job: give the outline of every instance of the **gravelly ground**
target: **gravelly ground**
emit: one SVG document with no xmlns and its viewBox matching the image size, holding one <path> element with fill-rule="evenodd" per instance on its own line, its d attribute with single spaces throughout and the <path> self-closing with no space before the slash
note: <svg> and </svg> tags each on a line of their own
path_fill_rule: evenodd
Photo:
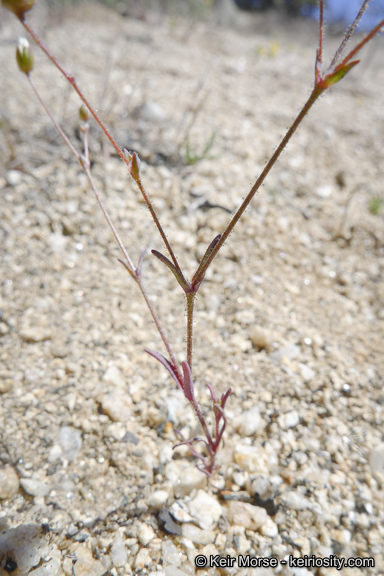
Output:
<svg viewBox="0 0 384 576">
<path fill-rule="evenodd" d="M 213 266 L 198 296 L 195 333 L 195 377 L 201 403 L 209 410 L 207 381 L 220 393 L 232 386 L 228 409 L 229 423 L 214 485 L 208 486 L 184 447 L 172 451 L 178 426 L 188 438 L 198 433 L 193 415 L 162 369 L 144 352 L 144 348 L 163 350 L 135 286 L 116 259 L 119 255 L 79 166 L 64 147 L 20 74 L 16 73 L 13 54 L 20 27 L 2 13 L 0 33 L 1 90 L 1 271 L 0 492 L 0 574 L 131 574 L 193 575 L 195 554 L 275 556 L 375 557 L 376 566 L 363 574 L 383 574 L 384 496 L 383 394 L 384 250 L 383 213 L 374 216 L 368 208 L 373 197 L 383 198 L 384 88 L 383 43 L 381 38 L 366 53 L 362 64 L 316 105 Z M 316 31 L 314 23 L 285 21 L 272 14 L 238 19 L 233 30 L 151 17 L 148 22 L 124 19 L 93 6 L 56 23 L 39 10 L 32 17 L 44 37 L 96 105 L 122 146 L 138 150 L 143 162 L 143 178 L 182 265 L 190 276 L 211 239 L 221 231 L 307 95 L 312 81 Z M 92 167 L 111 216 L 136 261 L 145 247 L 163 249 L 144 206 L 120 161 L 107 151 L 98 131 L 91 126 Z M 184 357 L 184 305 L 179 287 L 160 263 L 148 255 L 143 265 L 146 286 L 180 362 Z M 35 82 L 77 146 L 77 99 L 36 50 Z M 243 569 L 203 569 L 195 574 L 298 575 L 362 574 L 355 568 L 273 568 Z M 196 165 L 186 165 L 185 141 L 188 136 L 190 155 L 199 155 L 214 133 L 214 146 Z M 158 518 L 160 508 L 173 511 L 175 535 Z"/>
</svg>

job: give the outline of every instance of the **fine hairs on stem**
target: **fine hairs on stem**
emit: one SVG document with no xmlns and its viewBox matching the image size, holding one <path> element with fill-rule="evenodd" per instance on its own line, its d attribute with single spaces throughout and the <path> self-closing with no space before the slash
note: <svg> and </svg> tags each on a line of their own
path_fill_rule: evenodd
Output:
<svg viewBox="0 0 384 576">
<path fill-rule="evenodd" d="M 193 408 L 202 430 L 202 437 L 187 439 L 177 430 L 181 445 L 186 445 L 197 461 L 197 467 L 210 478 L 217 469 L 216 457 L 227 423 L 225 412 L 226 403 L 231 393 L 230 387 L 219 399 L 209 382 L 207 386 L 211 397 L 214 422 L 212 431 L 208 425 L 201 407 L 196 398 L 193 377 L 193 349 L 194 345 L 193 330 L 195 303 L 196 297 L 208 269 L 279 158 L 282 152 L 318 98 L 334 84 L 338 83 L 359 61 L 354 58 L 361 50 L 384 26 L 384 19 L 380 22 L 351 50 L 345 54 L 346 47 L 371 0 L 364 0 L 354 20 L 345 34 L 328 67 L 324 67 L 323 58 L 324 32 L 324 0 L 319 2 L 319 34 L 315 65 L 315 79 L 311 93 L 244 199 L 221 234 L 212 239 L 191 279 L 186 278 L 149 196 L 142 179 L 139 157 L 136 152 L 131 153 L 120 147 L 79 87 L 75 79 L 60 63 L 39 37 L 26 19 L 26 15 L 33 6 L 35 0 L 1 0 L 2 5 L 13 12 L 38 46 L 66 79 L 82 101 L 80 112 L 82 144 L 81 153 L 75 148 L 55 119 L 32 80 L 33 56 L 28 42 L 24 37 L 20 41 L 16 53 L 18 66 L 27 77 L 32 89 L 66 144 L 77 159 L 87 178 L 91 188 L 122 253 L 121 263 L 138 286 L 166 350 L 167 357 L 157 351 L 147 350 L 148 354 L 160 362 L 166 369 Z M 95 121 L 128 169 L 129 174 L 136 184 L 155 224 L 167 252 L 167 256 L 156 250 L 151 253 L 172 273 L 185 295 L 187 315 L 185 362 L 178 363 L 167 335 L 164 331 L 143 283 L 142 272 L 144 252 L 135 266 L 114 225 L 101 198 L 97 185 L 92 175 L 88 141 L 89 122 L 91 118 Z M 204 448 L 202 453 L 195 448 L 196 443 L 202 443 Z"/>
</svg>

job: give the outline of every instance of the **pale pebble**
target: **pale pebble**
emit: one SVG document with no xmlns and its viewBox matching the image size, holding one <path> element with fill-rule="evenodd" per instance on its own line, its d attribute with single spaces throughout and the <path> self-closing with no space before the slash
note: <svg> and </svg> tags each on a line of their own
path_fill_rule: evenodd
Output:
<svg viewBox="0 0 384 576">
<path fill-rule="evenodd" d="M 235 524 L 244 527 L 245 529 L 256 530 L 260 529 L 268 520 L 268 516 L 264 508 L 263 508 L 239 501 L 230 501 L 228 508 L 228 519 L 231 524 Z"/>
<path fill-rule="evenodd" d="M 301 363 L 298 363 L 299 368 L 302 379 L 307 383 L 313 379 L 316 373 L 313 369 L 306 365 Z"/>
<path fill-rule="evenodd" d="M 148 500 L 148 505 L 153 508 L 157 509 L 161 509 L 166 503 L 169 497 L 169 493 L 163 490 L 157 490 L 151 494 Z"/>
<path fill-rule="evenodd" d="M 12 466 L 4 466 L 6 467 L 0 470 L 0 499 L 4 499 L 2 500 L 13 498 L 11 497 L 15 495 L 19 488 L 19 478 L 15 470 Z"/>
<path fill-rule="evenodd" d="M 149 550 L 146 548 L 141 548 L 138 553 L 135 560 L 135 569 L 138 570 L 142 570 L 151 563 L 151 559 L 150 557 Z"/>
<path fill-rule="evenodd" d="M 132 403 L 131 399 L 129 395 L 118 390 L 116 390 L 109 393 L 104 394 L 100 399 L 101 408 L 104 414 L 108 415 L 113 421 L 127 422 L 131 419 L 132 415 Z"/>
<path fill-rule="evenodd" d="M 198 525 L 204 530 L 215 527 L 221 516 L 223 511 L 221 506 L 215 497 L 201 490 L 199 490 L 196 496 L 188 503 L 188 511 L 194 518 Z"/>
<path fill-rule="evenodd" d="M 261 418 L 259 407 L 255 406 L 250 409 L 245 411 L 237 416 L 233 421 L 233 425 L 236 431 L 242 436 L 251 436 L 257 433 L 261 433 L 264 429 L 267 423 Z"/>
<path fill-rule="evenodd" d="M 261 528 L 261 534 L 270 538 L 275 538 L 278 534 L 278 528 L 275 522 L 269 517 L 268 518 L 266 522 Z"/>
<path fill-rule="evenodd" d="M 123 375 L 117 366 L 113 365 L 112 365 L 107 368 L 102 378 L 102 380 L 111 384 L 119 388 L 121 388 L 125 386 L 126 385 L 126 381 Z"/>
<path fill-rule="evenodd" d="M 292 411 L 280 415 L 277 420 L 279 425 L 281 429 L 287 429 L 296 427 L 300 421 L 300 417 L 297 411 L 296 410 L 292 410 Z"/>
<path fill-rule="evenodd" d="M 181 554 L 171 540 L 164 540 L 162 543 L 162 556 L 163 562 L 169 564 L 173 566 L 179 567 L 181 563 Z"/>
<path fill-rule="evenodd" d="M 272 348 L 274 340 L 273 334 L 268 330 L 258 325 L 254 325 L 249 334 L 250 339 L 254 347 L 260 349 L 264 349 L 268 351 Z"/>
<path fill-rule="evenodd" d="M 71 461 L 77 458 L 81 450 L 82 444 L 81 432 L 77 429 L 70 426 L 64 426 L 59 429 L 58 439 L 60 446 L 62 450 L 62 455 L 66 460 Z"/>
<path fill-rule="evenodd" d="M 305 510 L 310 507 L 310 503 L 308 499 L 304 495 L 299 492 L 295 491 L 291 491 L 283 493 L 282 500 L 285 505 L 288 508 L 296 510 Z"/>
<path fill-rule="evenodd" d="M 156 535 L 152 527 L 144 523 L 140 525 L 138 532 L 138 538 L 140 542 L 143 546 L 147 546 L 155 537 Z"/>
<path fill-rule="evenodd" d="M 126 547 L 121 536 L 122 535 L 117 535 L 114 539 L 111 547 L 110 556 L 113 565 L 117 568 L 122 567 L 126 564 L 128 556 L 128 552 Z"/>
<path fill-rule="evenodd" d="M 173 517 L 179 522 L 192 522 L 193 520 L 192 516 L 188 513 L 187 508 L 187 506 L 182 502 L 175 501 L 170 508 L 170 512 Z"/>
<path fill-rule="evenodd" d="M 213 543 L 215 539 L 216 535 L 215 531 L 211 530 L 203 530 L 193 524 L 183 524 L 182 528 L 182 532 L 183 536 L 191 541 L 195 544 L 201 545 L 205 545 Z"/>
<path fill-rule="evenodd" d="M 239 444 L 235 446 L 234 458 L 235 462 L 243 469 L 251 473 L 268 474 L 270 473 L 269 466 L 269 457 L 262 449 L 256 446 L 251 446 L 244 444 Z"/>
<path fill-rule="evenodd" d="M 24 491 L 28 494 L 32 496 L 45 496 L 50 492 L 50 487 L 46 483 L 36 479 L 30 478 L 20 478 L 20 484 Z"/>
</svg>

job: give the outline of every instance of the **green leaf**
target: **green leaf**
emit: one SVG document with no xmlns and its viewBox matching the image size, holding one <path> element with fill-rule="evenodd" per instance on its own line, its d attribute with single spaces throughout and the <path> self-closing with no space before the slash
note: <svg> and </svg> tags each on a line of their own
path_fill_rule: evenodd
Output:
<svg viewBox="0 0 384 576">
<path fill-rule="evenodd" d="M 361 61 L 357 60 L 345 65 L 340 65 L 336 68 L 334 72 L 329 75 L 327 75 L 324 81 L 327 87 L 337 83 L 344 78 L 349 71 Z"/>
</svg>

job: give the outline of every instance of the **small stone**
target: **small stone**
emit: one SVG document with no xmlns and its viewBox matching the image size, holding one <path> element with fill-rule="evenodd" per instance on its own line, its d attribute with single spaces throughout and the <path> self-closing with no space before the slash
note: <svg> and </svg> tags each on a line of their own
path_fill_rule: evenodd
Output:
<svg viewBox="0 0 384 576">
<path fill-rule="evenodd" d="M 298 363 L 299 368 L 301 376 L 304 381 L 304 382 L 308 382 L 313 379 L 315 375 L 315 371 L 306 365 L 301 363 Z"/>
<path fill-rule="evenodd" d="M 158 516 L 161 525 L 164 531 L 170 534 L 181 536 L 182 532 L 180 525 L 175 522 L 172 518 L 168 510 L 164 509 L 159 512 L 159 518 Z"/>
<path fill-rule="evenodd" d="M 143 523 L 139 528 L 138 533 L 138 538 L 140 542 L 143 546 L 147 546 L 155 537 L 156 535 L 152 527 L 148 525 Z"/>
<path fill-rule="evenodd" d="M 245 529 L 256 530 L 260 529 L 266 523 L 269 518 L 264 508 L 259 507 L 239 501 L 230 501 L 228 509 L 228 519 L 231 524 L 235 524 L 244 527 Z"/>
<path fill-rule="evenodd" d="M 231 345 L 236 349 L 242 352 L 247 352 L 251 347 L 251 342 L 240 334 L 233 334 L 230 340 Z"/>
<path fill-rule="evenodd" d="M 8 557 L 16 563 L 17 567 L 17 574 L 24 575 L 29 574 L 30 570 L 39 564 L 41 557 L 48 553 L 48 547 L 46 543 L 46 539 L 39 525 L 33 524 L 23 524 L 8 530 L 2 530 L 0 533 L 0 567 L 4 566 L 3 561 Z M 8 571 L 9 574 L 16 573 L 14 569 Z M 1 569 L 1 574 L 6 574 L 6 570 Z"/>
<path fill-rule="evenodd" d="M 169 497 L 169 493 L 163 490 L 157 490 L 151 494 L 147 502 L 150 507 L 160 510 L 166 503 Z"/>
<path fill-rule="evenodd" d="M 261 326 L 255 325 L 252 329 L 250 333 L 250 339 L 254 347 L 260 349 L 270 350 L 272 347 L 274 339 L 272 333 Z"/>
<path fill-rule="evenodd" d="M 137 570 L 141 570 L 143 569 L 151 563 L 151 559 L 150 557 L 149 550 L 146 548 L 141 548 L 138 553 L 136 557 L 135 564 L 135 569 Z"/>
<path fill-rule="evenodd" d="M 164 109 L 160 105 L 155 102 L 151 101 L 147 101 L 140 107 L 139 111 L 139 115 L 142 120 L 152 123 L 159 124 L 163 124 L 166 119 L 166 115 Z"/>
<path fill-rule="evenodd" d="M 193 524 L 183 524 L 182 529 L 182 535 L 186 538 L 192 541 L 194 544 L 205 545 L 213 543 L 215 540 L 216 535 L 215 531 L 211 530 L 203 530 L 199 528 Z"/>
<path fill-rule="evenodd" d="M 121 388 L 125 386 L 126 385 L 126 381 L 123 375 L 117 366 L 113 365 L 110 365 L 104 374 L 102 378 L 102 380 L 111 384 L 116 387 Z"/>
<path fill-rule="evenodd" d="M 192 522 L 193 520 L 192 516 L 187 512 L 187 508 L 186 505 L 182 502 L 174 502 L 170 508 L 170 512 L 175 519 L 179 522 Z"/>
<path fill-rule="evenodd" d="M 173 566 L 179 567 L 181 563 L 181 554 L 173 543 L 169 540 L 162 541 L 162 556 L 163 562 L 169 564 Z"/>
<path fill-rule="evenodd" d="M 206 479 L 205 475 L 200 472 L 196 467 L 186 466 L 181 466 L 178 470 L 178 476 L 177 480 L 175 484 L 175 494 L 176 498 L 183 498 L 189 495 L 193 490 L 204 489 L 206 485 Z"/>
<path fill-rule="evenodd" d="M 10 499 L 18 491 L 19 487 L 19 478 L 14 468 L 10 466 L 6 466 L 6 467 L 0 470 L 0 499 Z"/>
<path fill-rule="evenodd" d="M 75 572 L 76 576 L 102 576 L 105 574 L 106 570 L 101 561 L 94 558 L 90 549 L 83 546 L 78 546 L 76 549 L 76 570 Z"/>
<path fill-rule="evenodd" d="M 251 473 L 268 474 L 270 473 L 269 466 L 269 460 L 267 454 L 258 447 L 256 446 L 251 446 L 244 444 L 239 444 L 235 446 L 234 458 L 236 463 L 243 469 Z"/>
<path fill-rule="evenodd" d="M 164 570 L 164 575 L 167 576 L 187 576 L 187 574 L 185 572 L 174 566 L 166 566 Z"/>
<path fill-rule="evenodd" d="M 300 423 L 300 418 L 298 412 L 295 410 L 288 412 L 289 413 L 281 414 L 278 418 L 278 423 L 280 427 L 280 428 L 285 429 L 293 428 L 298 425 L 299 421 Z"/>
<path fill-rule="evenodd" d="M 242 436 L 252 436 L 253 434 L 260 433 L 265 429 L 266 423 L 261 417 L 259 408 L 256 406 L 246 411 L 234 418 L 233 425 L 237 432 Z"/>
<path fill-rule="evenodd" d="M 310 507 L 310 503 L 308 499 L 303 495 L 299 492 L 295 491 L 291 491 L 283 494 L 282 499 L 283 502 L 288 508 L 296 510 L 305 510 Z"/>
<path fill-rule="evenodd" d="M 20 171 L 16 170 L 8 170 L 5 175 L 6 181 L 9 186 L 15 186 L 19 184 L 21 182 L 22 178 L 22 174 Z"/>
<path fill-rule="evenodd" d="M 81 431 L 69 426 L 65 426 L 60 428 L 59 433 L 59 444 L 62 450 L 62 455 L 66 460 L 71 461 L 77 458 L 81 450 L 82 444 Z"/>
<path fill-rule="evenodd" d="M 118 422 L 126 422 L 130 420 L 132 416 L 132 404 L 131 397 L 127 394 L 118 390 L 116 390 L 109 393 L 104 394 L 100 399 L 101 407 L 103 413 L 109 416 L 113 421 Z"/>
<path fill-rule="evenodd" d="M 194 499 L 189 502 L 188 506 L 188 510 L 202 530 L 214 528 L 219 520 L 222 513 L 222 507 L 214 496 L 212 496 L 201 490 L 200 489 Z"/>
<path fill-rule="evenodd" d="M 270 538 L 275 538 L 278 534 L 278 528 L 275 522 L 269 517 L 268 518 L 264 525 L 261 527 L 261 534 Z"/>
<path fill-rule="evenodd" d="M 292 344 L 291 344 L 284 346 L 271 354 L 272 357 L 279 362 L 283 362 L 283 359 L 294 360 L 300 353 L 300 347 L 296 345 Z"/>
<path fill-rule="evenodd" d="M 20 484 L 24 491 L 28 494 L 36 497 L 41 496 L 45 496 L 50 492 L 50 487 L 44 482 L 31 478 L 20 478 Z"/>
<path fill-rule="evenodd" d="M 384 443 L 379 443 L 371 452 L 369 458 L 369 464 L 372 472 L 378 472 L 384 475 Z"/>
<path fill-rule="evenodd" d="M 128 556 L 127 548 L 124 544 L 122 537 L 119 535 L 115 537 L 115 538 L 111 547 L 110 556 L 113 565 L 117 568 L 122 567 L 126 564 Z"/>
<path fill-rule="evenodd" d="M 24 326 L 20 331 L 20 336 L 25 342 L 30 343 L 36 343 L 45 341 L 51 339 L 51 334 L 49 330 L 43 327 L 37 326 Z"/>
</svg>

